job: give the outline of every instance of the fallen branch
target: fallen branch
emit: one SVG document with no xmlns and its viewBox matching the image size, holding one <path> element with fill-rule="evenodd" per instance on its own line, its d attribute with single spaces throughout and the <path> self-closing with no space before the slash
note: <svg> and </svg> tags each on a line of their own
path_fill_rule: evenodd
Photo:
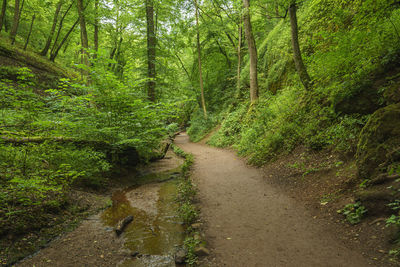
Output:
<svg viewBox="0 0 400 267">
<path fill-rule="evenodd" d="M 132 222 L 134 217 L 131 215 L 128 216 L 122 220 L 119 221 L 115 227 L 115 231 L 118 237 L 121 233 L 122 233 L 128 224 Z"/>
</svg>

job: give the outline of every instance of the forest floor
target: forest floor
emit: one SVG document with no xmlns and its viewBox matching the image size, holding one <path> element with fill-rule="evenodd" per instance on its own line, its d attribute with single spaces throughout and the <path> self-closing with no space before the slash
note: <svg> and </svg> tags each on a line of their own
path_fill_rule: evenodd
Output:
<svg viewBox="0 0 400 267">
<path fill-rule="evenodd" d="M 300 171 L 293 166 L 302 165 L 298 161 L 305 152 L 295 151 L 295 156 L 286 156 L 274 163 L 261 168 L 257 168 L 246 165 L 244 160 L 237 157 L 233 151 L 211 147 L 200 143 L 191 143 L 186 133 L 176 137 L 176 144 L 184 150 L 194 155 L 193 179 L 198 188 L 198 203 L 201 210 L 201 219 L 204 223 L 204 232 L 211 254 L 202 260 L 201 266 L 277 266 L 281 267 L 292 266 L 352 266 L 391 266 L 383 254 L 383 250 L 378 247 L 380 236 L 372 231 L 375 223 L 362 224 L 369 226 L 367 236 L 374 242 L 368 242 L 362 239 L 360 226 L 352 226 L 343 221 L 343 216 L 336 214 L 335 205 L 334 196 L 323 191 L 331 189 L 329 181 L 322 176 L 331 177 L 327 168 L 311 173 L 312 178 L 322 180 L 314 186 L 307 182 L 308 177 L 303 175 L 307 170 Z M 314 160 L 321 162 L 325 159 L 322 155 L 314 155 Z M 327 196 L 326 201 L 320 202 L 321 195 Z M 334 175 L 335 182 L 340 183 L 340 179 Z M 336 158 L 332 155 L 323 155 L 327 158 Z M 376 227 L 380 229 L 381 220 Z M 340 199 L 346 198 L 345 193 Z"/>
</svg>

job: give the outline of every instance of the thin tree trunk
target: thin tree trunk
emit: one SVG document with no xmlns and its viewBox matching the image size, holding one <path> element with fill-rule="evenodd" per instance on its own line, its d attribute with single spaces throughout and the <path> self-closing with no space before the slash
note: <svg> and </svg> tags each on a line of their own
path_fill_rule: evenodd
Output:
<svg viewBox="0 0 400 267">
<path fill-rule="evenodd" d="M 122 44 L 123 40 L 122 35 L 119 40 L 118 44 L 115 51 L 116 51 L 115 54 L 115 59 L 116 63 L 112 65 L 112 71 L 115 72 L 118 66 L 119 62 L 119 58 Z"/>
<path fill-rule="evenodd" d="M 204 89 L 202 73 L 202 66 L 201 55 L 200 38 L 199 25 L 199 21 L 198 17 L 199 17 L 198 5 L 197 0 L 194 0 L 195 8 L 196 23 L 197 35 L 197 48 L 198 58 L 199 74 L 199 78 L 201 93 L 201 102 L 203 110 L 204 116 L 207 120 L 207 113 L 205 100 L 204 93 Z"/>
<path fill-rule="evenodd" d="M 46 56 L 50 47 L 57 24 L 58 18 L 63 2 L 64 1 L 60 0 L 57 4 L 55 12 L 53 19 L 53 23 L 49 34 L 44 48 L 43 49 L 40 53 L 40 55 L 45 56 Z"/>
<path fill-rule="evenodd" d="M 254 38 L 252 31 L 252 29 L 250 17 L 250 0 L 243 0 L 244 9 L 244 14 L 243 16 L 245 29 L 245 33 L 248 45 L 248 49 L 250 58 L 250 98 L 251 102 L 255 102 L 258 98 L 258 90 L 257 67 L 257 53 L 256 46 Z"/>
<path fill-rule="evenodd" d="M 63 27 L 63 23 L 65 18 L 72 7 L 73 6 L 73 2 L 72 2 L 67 9 L 61 18 L 59 24 L 55 40 L 54 39 L 53 45 L 50 52 L 51 55 L 54 54 L 55 51 L 57 47 L 57 43 L 62 29 Z"/>
<path fill-rule="evenodd" d="M 291 38 L 293 50 L 295 66 L 301 81 L 304 86 L 306 90 L 309 90 L 311 85 L 311 80 L 303 61 L 301 54 L 298 37 L 298 31 L 297 16 L 296 11 L 297 7 L 295 2 L 292 2 L 289 7 L 289 12 L 291 28 Z"/>
<path fill-rule="evenodd" d="M 68 39 L 64 47 L 63 51 L 64 55 L 69 47 L 70 42 L 71 44 L 71 39 Z"/>
<path fill-rule="evenodd" d="M 155 61 L 156 59 L 156 39 L 155 35 L 154 14 L 154 6 L 153 0 L 146 0 L 146 9 L 147 31 L 147 52 L 148 74 L 148 79 L 147 83 L 148 97 L 150 101 L 154 102 L 156 99 L 155 91 L 156 83 L 155 79 L 156 79 Z"/>
<path fill-rule="evenodd" d="M 115 56 L 118 49 L 118 47 L 120 47 L 121 42 L 122 44 L 123 39 L 124 38 L 120 37 L 118 42 L 116 43 L 114 48 L 112 48 L 110 55 L 110 60 L 113 60 Z M 109 70 L 112 70 L 113 69 L 115 64 L 114 64 L 110 62 L 108 66 Z"/>
<path fill-rule="evenodd" d="M 54 62 L 54 61 L 57 56 L 59 52 L 59 51 L 67 40 L 69 36 L 72 32 L 76 26 L 79 22 L 79 18 L 78 18 L 70 29 L 64 37 L 60 44 L 58 46 L 55 50 L 50 56 L 50 60 Z"/>
<path fill-rule="evenodd" d="M 99 43 L 98 35 L 99 29 L 99 23 L 98 12 L 99 0 L 95 0 L 95 13 L 94 30 L 94 43 L 95 55 L 94 53 L 93 58 L 97 58 L 98 49 Z"/>
<path fill-rule="evenodd" d="M 242 36 L 242 29 L 241 20 L 240 23 L 238 27 L 238 40 L 237 55 L 238 59 L 237 68 L 237 94 L 239 98 L 240 96 L 240 83 L 241 61 L 241 54 Z"/>
<path fill-rule="evenodd" d="M 32 17 L 32 20 L 30 25 L 30 29 L 25 43 L 24 50 L 26 50 L 29 43 L 30 37 L 32 32 L 34 21 L 36 16 L 35 13 Z"/>
<path fill-rule="evenodd" d="M 3 0 L 1 13 L 0 14 L 0 32 L 2 31 L 3 25 L 5 21 L 6 10 L 7 6 L 7 0 Z"/>
<path fill-rule="evenodd" d="M 191 80 L 191 78 L 183 62 L 177 53 L 175 53 L 175 55 L 180 63 L 182 67 L 182 68 L 185 72 L 190 82 Z"/>
<path fill-rule="evenodd" d="M 87 51 L 89 46 L 88 43 L 88 38 L 86 24 L 85 16 L 84 15 L 83 0 L 77 0 L 77 6 L 79 18 L 80 27 L 81 31 L 81 41 L 82 51 L 82 55 L 84 62 L 84 64 L 88 66 L 88 51 Z"/>
<path fill-rule="evenodd" d="M 16 35 L 17 33 L 20 20 L 20 16 L 23 9 L 24 4 L 25 0 L 22 0 L 21 9 L 20 6 L 20 0 L 15 0 L 15 8 L 14 15 L 13 24 L 12 28 L 10 32 L 11 43 L 14 44 L 15 42 Z"/>
</svg>

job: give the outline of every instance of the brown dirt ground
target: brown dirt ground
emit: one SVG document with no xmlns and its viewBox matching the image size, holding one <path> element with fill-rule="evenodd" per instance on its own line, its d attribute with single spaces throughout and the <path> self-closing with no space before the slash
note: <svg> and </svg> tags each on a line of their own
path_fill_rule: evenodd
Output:
<svg viewBox="0 0 400 267">
<path fill-rule="evenodd" d="M 347 190 L 354 184 L 354 168 L 351 163 L 340 165 L 338 156 L 326 152 L 318 153 L 310 153 L 301 148 L 277 161 L 262 168 L 256 168 L 245 165 L 244 160 L 235 156 L 234 152 L 210 147 L 203 144 L 189 143 L 187 134 L 182 134 L 176 138 L 176 142 L 181 148 L 195 156 L 195 162 L 193 168 L 193 178 L 199 189 L 199 205 L 201 209 L 201 219 L 205 224 L 205 236 L 211 251 L 211 255 L 200 261 L 203 266 L 308 266 L 390 266 L 384 255 L 387 255 L 387 247 L 380 246 L 382 222 L 370 225 L 372 218 L 355 227 L 343 222 L 343 218 L 335 211 L 351 201 Z M 371 232 L 364 233 L 367 229 Z"/>
</svg>

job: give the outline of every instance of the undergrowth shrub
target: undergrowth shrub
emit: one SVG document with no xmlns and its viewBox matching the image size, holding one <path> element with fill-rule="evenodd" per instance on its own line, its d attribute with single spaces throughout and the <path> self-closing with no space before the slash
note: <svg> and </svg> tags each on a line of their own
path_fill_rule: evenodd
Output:
<svg viewBox="0 0 400 267">
<path fill-rule="evenodd" d="M 209 113 L 207 115 L 207 119 L 204 118 L 204 115 L 201 109 L 197 109 L 192 115 L 189 122 L 190 126 L 187 130 L 188 135 L 189 134 L 191 141 L 195 142 L 199 141 L 212 129 L 216 126 L 218 120 L 213 114 Z"/>
</svg>

